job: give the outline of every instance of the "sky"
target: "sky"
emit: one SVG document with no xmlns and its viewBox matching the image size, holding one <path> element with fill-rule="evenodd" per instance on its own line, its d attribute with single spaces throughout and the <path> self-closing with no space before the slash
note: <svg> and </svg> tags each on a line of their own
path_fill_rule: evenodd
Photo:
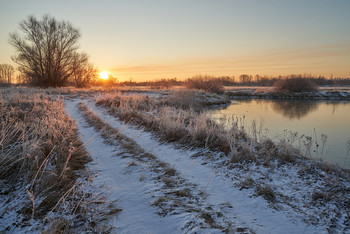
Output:
<svg viewBox="0 0 350 234">
<path fill-rule="evenodd" d="M 40 18 L 47 13 L 59 20 L 65 20 L 70 22 L 81 31 L 82 36 L 79 41 L 81 50 L 90 55 L 90 59 L 100 71 L 107 71 L 122 81 L 128 80 L 139 81 L 172 78 L 184 79 L 195 75 L 232 76 L 238 77 L 240 74 L 279 75 L 310 73 L 316 75 L 340 77 L 350 77 L 350 0 L 178 0 L 109 0 L 92 1 L 88 0 L 62 0 L 58 1 L 46 0 L 0 0 L 0 64 L 6 63 L 15 65 L 10 58 L 17 53 L 8 42 L 9 34 L 19 30 L 19 23 L 30 15 Z"/>
</svg>

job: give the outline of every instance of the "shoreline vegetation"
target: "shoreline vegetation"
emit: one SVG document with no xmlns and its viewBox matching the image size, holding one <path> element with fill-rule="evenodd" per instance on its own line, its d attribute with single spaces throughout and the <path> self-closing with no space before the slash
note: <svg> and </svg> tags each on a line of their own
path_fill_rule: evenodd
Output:
<svg viewBox="0 0 350 234">
<path fill-rule="evenodd" d="M 74 121 L 65 115 L 63 99 L 82 100 L 89 100 L 125 124 L 153 133 L 161 144 L 172 144 L 185 149 L 199 149 L 198 157 L 232 175 L 234 179 L 233 185 L 241 190 L 250 190 L 254 196 L 263 197 L 274 210 L 283 210 L 285 206 L 305 216 L 305 223 L 324 226 L 329 232 L 338 231 L 349 231 L 350 209 L 350 171 L 339 167 L 305 157 L 303 152 L 309 150 L 313 140 L 308 138 L 296 139 L 291 135 L 277 142 L 262 136 L 258 128 L 248 134 L 239 119 L 225 119 L 220 123 L 211 120 L 203 113 L 203 109 L 230 103 L 232 97 L 271 98 L 271 92 L 251 89 L 235 91 L 226 90 L 221 94 L 207 92 L 202 89 L 142 90 L 123 88 L 110 89 L 106 88 L 81 89 L 71 88 L 39 89 L 14 87 L 0 88 L 1 133 L 0 138 L 1 149 L 0 174 L 2 208 L 0 212 L 5 220 L 1 223 L 0 230 L 6 231 L 23 230 L 36 231 L 71 230 L 100 231 L 113 230 L 109 217 L 115 217 L 121 210 L 103 194 L 97 199 L 94 194 L 96 188 L 83 189 L 92 185 L 93 175 L 85 167 L 91 159 L 85 149 L 84 142 L 80 141 Z M 318 93 L 317 97 L 346 99 L 350 98 L 349 91 L 322 91 L 311 92 Z M 280 92 L 284 94 L 275 98 L 300 98 L 303 93 Z M 279 181 L 290 172 L 294 175 L 285 184 L 291 187 L 286 191 L 284 184 Z M 301 141 L 302 148 L 297 149 L 291 145 L 297 140 Z M 80 105 L 80 110 L 86 113 L 90 111 L 87 106 Z M 211 218 L 203 218 L 215 227 L 216 223 Z M 7 209 L 14 209 L 16 213 L 8 213 Z M 102 131 L 116 131 L 111 128 Z M 311 98 L 307 95 L 302 98 Z M 168 164 L 164 170 L 168 170 Z"/>
<path fill-rule="evenodd" d="M 310 150 L 307 146 L 313 143 L 313 139 L 283 139 L 277 144 L 273 142 L 265 136 L 260 135 L 261 133 L 255 123 L 255 128 L 248 134 L 245 128 L 244 123 L 238 118 L 233 119 L 229 117 L 222 118 L 220 123 L 213 121 L 202 112 L 203 108 L 219 105 L 214 95 L 214 101 L 209 101 L 201 96 L 202 92 L 187 90 L 181 90 L 170 93 L 170 95 L 164 95 L 157 98 L 152 98 L 148 95 L 132 94 L 118 92 L 102 94 L 95 96 L 97 106 L 101 106 L 107 109 L 108 112 L 126 123 L 132 123 L 157 134 L 163 140 L 169 142 L 176 142 L 181 144 L 185 147 L 199 147 L 206 148 L 224 153 L 229 157 L 232 162 L 238 162 L 245 161 L 265 164 L 272 159 L 279 159 L 283 162 L 295 162 L 298 158 L 302 158 L 306 159 L 300 148 L 296 149 L 292 146 L 294 141 L 298 140 L 305 142 L 303 152 Z M 262 152 L 263 157 L 259 157 L 255 156 L 250 159 L 252 152 L 258 152 L 257 149 L 267 146 L 272 149 L 272 153 Z M 223 99 L 222 105 L 226 104 L 226 99 Z M 243 148 L 241 143 L 247 144 Z M 286 138 L 293 138 L 293 136 L 287 136 Z M 315 159 L 308 158 L 310 161 Z"/>
<path fill-rule="evenodd" d="M 256 195 L 261 196 L 277 209 L 282 204 L 293 207 L 298 205 L 287 200 L 298 200 L 298 194 L 306 200 L 300 204 L 301 209 L 319 209 L 316 214 L 321 215 L 327 209 L 332 214 L 328 217 L 338 217 L 336 222 L 329 226 L 329 231 L 335 230 L 341 226 L 341 219 L 350 219 L 347 215 L 350 199 L 348 190 L 350 171 L 342 168 L 312 159 L 306 157 L 302 152 L 307 152 L 315 141 L 308 137 L 297 139 L 294 135 L 290 135 L 276 143 L 269 139 L 259 135 L 260 130 L 256 128 L 250 136 L 238 119 L 234 120 L 224 120 L 225 123 L 216 123 L 201 113 L 188 108 L 178 107 L 179 100 L 173 101 L 167 96 L 165 101 L 160 98 L 149 99 L 147 95 L 113 93 L 96 97 L 96 105 L 105 108 L 108 113 L 128 124 L 133 124 L 141 128 L 154 133 L 161 141 L 179 144 L 180 147 L 205 149 L 219 155 L 224 162 L 220 165 L 230 171 L 234 168 L 240 168 L 242 174 L 246 175 L 239 185 L 241 189 L 254 189 Z M 294 187 L 296 195 L 285 193 L 282 183 L 278 189 L 268 175 L 260 175 L 268 179 L 253 180 L 249 175 L 255 166 L 261 170 L 268 170 L 271 175 L 278 174 L 282 171 L 297 170 L 297 183 L 312 187 L 313 190 L 302 194 Z M 292 146 L 294 141 L 302 141 L 303 149 L 297 149 Z M 216 157 L 204 156 L 209 161 L 215 161 Z M 317 186 L 309 186 L 312 181 L 318 181 Z M 186 95 L 174 95 L 180 99 Z M 231 127 L 227 128 L 227 121 L 231 123 Z M 329 189 L 336 185 L 337 189 Z M 292 187 L 296 185 L 291 181 Z M 348 226 L 343 230 L 348 230 Z M 323 207 L 325 203 L 329 204 Z M 309 219 L 318 219 L 314 217 Z"/>
<path fill-rule="evenodd" d="M 85 165 L 92 160 L 77 134 L 77 129 L 73 120 L 65 114 L 63 100 L 58 97 L 55 98 L 46 94 L 44 90 L 23 88 L 17 89 L 3 87 L 0 91 L 0 197 L 1 212 L 0 232 L 15 232 L 19 230 L 31 232 L 41 231 L 47 233 L 66 231 L 83 230 L 87 231 L 98 230 L 102 225 L 104 230 L 108 228 L 103 220 L 94 215 L 98 212 L 105 215 L 103 209 L 107 206 L 112 209 L 112 204 L 96 204 L 95 199 L 105 199 L 104 194 L 98 196 L 88 190 L 94 175 L 87 172 Z M 92 226 L 90 221 L 100 222 L 99 226 Z"/>
<path fill-rule="evenodd" d="M 339 87 L 330 87 L 320 88 L 320 90 L 312 92 L 283 92 L 277 91 L 271 88 L 251 87 L 245 87 L 238 89 L 232 89 L 228 88 L 225 92 L 226 96 L 233 99 L 236 98 L 264 99 L 291 99 L 314 100 L 350 100 L 350 87 L 348 88 L 339 89 Z"/>
</svg>

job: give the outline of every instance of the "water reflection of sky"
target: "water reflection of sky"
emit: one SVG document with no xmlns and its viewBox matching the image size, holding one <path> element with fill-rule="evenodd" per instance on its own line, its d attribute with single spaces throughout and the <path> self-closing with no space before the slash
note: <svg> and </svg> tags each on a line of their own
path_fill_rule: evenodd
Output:
<svg viewBox="0 0 350 234">
<path fill-rule="evenodd" d="M 328 136 L 324 149 L 322 157 L 323 160 L 343 166 L 345 161 L 345 167 L 350 169 L 350 157 L 346 160 L 347 148 L 347 141 L 350 140 L 350 102 L 328 101 L 283 100 L 235 100 L 231 105 L 226 108 L 209 112 L 210 116 L 217 119 L 224 115 L 240 117 L 245 116 L 245 125 L 246 129 L 251 130 L 252 122 L 255 120 L 258 126 L 263 125 L 263 129 L 267 129 L 267 136 L 275 140 L 283 138 L 286 131 L 298 132 L 299 136 L 303 134 L 310 136 L 321 144 L 321 133 Z M 312 152 L 312 157 L 317 157 L 316 152 Z M 318 157 L 321 157 L 320 148 L 319 148 Z"/>
</svg>

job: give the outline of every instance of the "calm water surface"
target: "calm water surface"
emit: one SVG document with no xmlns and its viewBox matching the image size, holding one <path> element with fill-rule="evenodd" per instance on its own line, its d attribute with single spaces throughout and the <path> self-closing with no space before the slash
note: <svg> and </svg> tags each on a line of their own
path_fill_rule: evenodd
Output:
<svg viewBox="0 0 350 234">
<path fill-rule="evenodd" d="M 350 169 L 349 143 L 347 143 L 350 139 L 350 102 L 330 101 L 311 101 L 289 100 L 237 100 L 233 101 L 231 105 L 223 109 L 209 111 L 208 115 L 214 119 L 218 120 L 225 115 L 232 116 L 239 120 L 239 123 L 244 124 L 245 128 L 250 132 L 252 131 L 252 122 L 255 121 L 258 129 L 262 125 L 263 132 L 261 136 L 265 135 L 274 140 L 286 139 L 290 136 L 290 132 L 297 133 L 299 138 L 303 135 L 312 137 L 313 141 L 317 140 L 319 147 L 317 148 L 315 143 L 312 144 L 311 157 L 320 158 L 325 161 Z M 302 140 L 296 140 L 294 145 L 305 153 L 308 153 Z M 322 144 L 321 137 L 322 133 L 328 137 L 322 153 Z"/>
</svg>

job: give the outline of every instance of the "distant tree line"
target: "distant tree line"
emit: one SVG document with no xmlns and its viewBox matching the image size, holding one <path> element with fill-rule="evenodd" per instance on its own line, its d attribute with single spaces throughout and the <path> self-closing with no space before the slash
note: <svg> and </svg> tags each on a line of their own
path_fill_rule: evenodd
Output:
<svg viewBox="0 0 350 234">
<path fill-rule="evenodd" d="M 158 88 L 169 88 L 173 86 L 185 86 L 189 87 L 194 86 L 204 86 L 204 82 L 208 86 L 214 86 L 214 84 L 221 86 L 272 86 L 278 81 L 288 79 L 304 79 L 309 81 L 319 86 L 336 85 L 350 85 L 350 78 L 327 78 L 323 76 L 316 76 L 309 74 L 293 74 L 285 76 L 266 76 L 242 74 L 237 79 L 233 76 L 218 76 L 218 77 L 206 75 L 197 75 L 193 77 L 183 80 L 179 80 L 176 78 L 166 79 L 162 79 L 151 81 L 139 82 L 129 81 L 121 82 L 120 85 L 131 86 L 148 86 Z"/>
<path fill-rule="evenodd" d="M 81 35 L 78 29 L 74 28 L 68 21 L 59 21 L 45 14 L 40 21 L 33 16 L 30 16 L 19 24 L 20 33 L 17 32 L 10 34 L 10 43 L 15 49 L 17 54 L 11 58 L 18 66 L 19 74 L 16 79 L 24 83 L 46 87 L 57 87 L 69 84 L 73 84 L 78 87 L 84 87 L 90 84 L 98 85 L 103 83 L 98 79 L 97 70 L 89 61 L 88 55 L 80 51 L 78 42 Z M 322 76 L 315 76 L 308 74 L 301 75 L 277 76 L 262 76 L 258 75 L 242 74 L 237 79 L 233 76 L 217 76 L 199 75 L 180 81 L 175 78 L 141 82 L 128 81 L 120 83 L 120 85 L 134 86 L 135 85 L 150 86 L 156 88 L 169 88 L 173 86 L 180 85 L 191 88 L 198 87 L 205 90 L 210 89 L 219 92 L 222 86 L 272 86 L 278 81 L 283 79 L 296 78 L 306 79 L 318 85 L 350 85 L 350 79 L 346 78 L 334 78 L 328 79 Z M 3 64 L 0 67 L 0 82 L 6 82 L 11 83 L 14 70 L 11 65 Z M 117 78 L 111 77 L 103 84 L 114 85 L 117 83 Z"/>
<path fill-rule="evenodd" d="M 12 78 L 14 74 L 14 70 L 15 71 L 13 66 L 8 64 L 0 64 L 0 83 L 10 83 L 12 82 Z"/>
<path fill-rule="evenodd" d="M 248 82 L 242 82 L 241 80 L 240 84 L 248 85 L 265 86 L 272 86 L 274 85 L 276 81 L 288 79 L 304 79 L 309 81 L 315 84 L 320 86 L 335 85 L 350 85 L 350 77 L 348 78 L 327 78 L 323 76 L 315 76 L 311 74 L 292 74 L 290 75 L 284 76 L 278 75 L 280 76 L 262 76 L 256 75 L 253 79 Z"/>
</svg>

